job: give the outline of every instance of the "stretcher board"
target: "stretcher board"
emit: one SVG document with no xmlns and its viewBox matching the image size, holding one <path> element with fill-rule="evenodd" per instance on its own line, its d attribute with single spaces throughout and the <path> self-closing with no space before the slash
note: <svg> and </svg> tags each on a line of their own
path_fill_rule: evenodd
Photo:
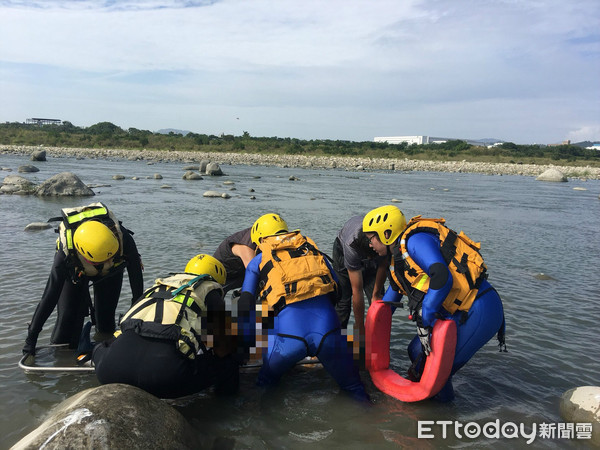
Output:
<svg viewBox="0 0 600 450">
<path fill-rule="evenodd" d="M 57 344 L 59 345 L 49 344 L 51 345 L 40 346 L 36 347 L 36 356 L 27 355 L 23 355 L 18 362 L 18 366 L 27 373 L 93 373 L 95 369 L 90 362 L 80 365 L 77 364 L 74 350 L 68 348 L 68 344 Z"/>
<path fill-rule="evenodd" d="M 314 359 L 310 357 L 307 357 L 296 363 L 296 366 L 311 366 L 322 365 L 318 359 Z M 240 366 L 240 369 L 255 369 L 260 368 L 263 364 L 261 359 L 257 361 L 252 361 Z"/>
<path fill-rule="evenodd" d="M 59 345 L 49 345 L 36 347 L 36 356 L 23 355 L 18 362 L 18 366 L 27 373 L 92 373 L 96 370 L 89 360 L 85 365 L 78 365 L 75 360 L 75 355 L 72 349 L 68 349 L 68 344 L 61 344 Z M 298 366 L 304 366 L 321 365 L 319 360 L 308 357 L 295 364 Z M 262 359 L 239 366 L 241 370 L 248 369 L 259 369 L 262 365 Z"/>
</svg>

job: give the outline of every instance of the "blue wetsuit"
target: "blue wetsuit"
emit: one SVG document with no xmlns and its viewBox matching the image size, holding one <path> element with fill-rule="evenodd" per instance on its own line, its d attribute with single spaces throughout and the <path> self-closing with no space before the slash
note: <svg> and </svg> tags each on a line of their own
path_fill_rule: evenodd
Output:
<svg viewBox="0 0 600 450">
<path fill-rule="evenodd" d="M 336 381 L 342 390 L 361 400 L 368 399 L 357 368 L 354 363 L 351 351 L 345 338 L 341 333 L 339 319 L 328 295 L 321 295 L 312 298 L 290 304 L 284 307 L 274 319 L 274 327 L 269 330 L 267 351 L 263 358 L 263 364 L 259 374 L 257 384 L 263 386 L 277 383 L 282 376 L 298 362 L 307 356 L 316 356 L 328 372 Z M 241 294 L 256 296 L 259 283 L 259 267 L 262 260 L 262 253 L 258 253 L 247 266 Z M 333 270 L 332 275 L 336 278 Z"/>
<path fill-rule="evenodd" d="M 457 326 L 457 342 L 452 372 L 454 374 L 469 361 L 471 357 L 497 333 L 504 336 L 504 315 L 502 303 L 500 297 L 487 280 L 482 281 L 477 298 L 469 310 L 466 322 L 461 311 L 450 314 L 442 305 L 452 286 L 453 280 L 451 273 L 440 251 L 440 241 L 436 235 L 426 232 L 414 233 L 407 241 L 406 247 L 410 256 L 430 277 L 430 286 L 423 299 L 422 306 L 422 314 L 423 326 L 432 327 L 436 319 L 436 314 L 446 319 L 451 319 L 455 321 Z M 417 335 L 408 346 L 408 353 L 413 362 L 421 355 L 421 343 Z M 390 287 L 384 296 L 383 301 L 399 301 L 402 295 Z M 449 400 L 453 397 L 451 379 L 441 393 L 444 400 Z"/>
</svg>

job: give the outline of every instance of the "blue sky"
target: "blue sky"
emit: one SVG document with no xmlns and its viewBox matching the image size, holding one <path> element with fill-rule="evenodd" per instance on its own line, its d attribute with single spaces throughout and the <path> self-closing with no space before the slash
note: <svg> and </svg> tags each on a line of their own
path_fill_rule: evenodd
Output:
<svg viewBox="0 0 600 450">
<path fill-rule="evenodd" d="M 107 120 L 125 129 L 132 127 L 152 131 L 164 128 L 184 129 L 199 133 L 291 137 L 313 139 L 371 140 L 376 136 L 425 135 L 458 138 L 497 138 L 521 144 L 600 140 L 600 2 L 596 0 L 224 0 L 204 1 L 114 0 L 0 0 L 0 121 L 23 121 L 31 117 L 59 118 L 83 127 Z"/>
</svg>

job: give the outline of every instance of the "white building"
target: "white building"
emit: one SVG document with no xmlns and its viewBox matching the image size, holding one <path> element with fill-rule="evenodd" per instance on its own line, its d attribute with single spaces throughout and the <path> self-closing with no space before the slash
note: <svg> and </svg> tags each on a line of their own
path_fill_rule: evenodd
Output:
<svg viewBox="0 0 600 450">
<path fill-rule="evenodd" d="M 391 144 L 400 144 L 405 142 L 409 145 L 415 144 L 417 145 L 437 143 L 441 143 L 448 142 L 449 138 L 434 137 L 428 136 L 397 136 L 393 137 L 375 137 L 373 142 L 383 142 Z"/>
</svg>

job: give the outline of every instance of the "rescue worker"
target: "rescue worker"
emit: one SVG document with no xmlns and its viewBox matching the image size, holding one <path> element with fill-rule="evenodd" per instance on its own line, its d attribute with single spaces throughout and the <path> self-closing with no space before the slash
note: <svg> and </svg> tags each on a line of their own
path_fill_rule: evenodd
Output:
<svg viewBox="0 0 600 450">
<path fill-rule="evenodd" d="M 239 289 L 243 283 L 246 267 L 256 253 L 256 246 L 251 239 L 251 229 L 247 228 L 233 234 L 225 239 L 218 247 L 214 253 L 213 256 L 223 264 L 227 273 L 227 278 L 223 287 L 225 293 L 233 289 Z"/>
<path fill-rule="evenodd" d="M 420 377 L 426 357 L 430 351 L 430 332 L 437 318 L 455 320 L 457 327 L 457 343 L 451 376 L 467 363 L 476 352 L 496 334 L 502 349 L 506 350 L 504 342 L 505 325 L 502 301 L 496 291 L 487 280 L 487 269 L 479 252 L 480 244 L 472 241 L 462 231 L 458 234 L 446 227 L 444 219 L 426 219 L 419 216 L 412 218 L 408 225 L 402 212 L 392 204 L 374 209 L 365 215 L 363 222 L 363 229 L 373 249 L 381 256 L 391 256 L 390 285 L 383 298 L 383 302 L 398 302 L 403 295 L 407 295 L 410 317 L 417 323 L 417 334 L 408 347 L 409 357 L 413 363 L 408 375 L 416 382 Z M 435 398 L 441 401 L 449 401 L 455 398 L 451 378 Z"/>
<path fill-rule="evenodd" d="M 298 362 L 308 356 L 316 356 L 324 367 L 344 391 L 361 400 L 369 400 L 366 393 L 345 338 L 341 333 L 339 320 L 332 303 L 332 297 L 337 289 L 335 277 L 328 262 L 311 239 L 303 236 L 298 230 L 290 232 L 286 223 L 279 215 L 270 213 L 262 216 L 252 225 L 251 239 L 257 246 L 259 252 L 248 265 L 238 305 L 246 305 L 252 309 L 257 295 L 261 304 L 263 329 L 268 328 L 268 349 L 263 355 L 263 364 L 259 373 L 257 384 L 263 386 L 274 384 Z"/>
<path fill-rule="evenodd" d="M 336 306 L 336 311 L 340 320 L 342 329 L 346 329 L 349 321 L 351 310 L 354 314 L 354 324 L 358 329 L 360 336 L 364 337 L 364 328 L 365 294 L 369 303 L 383 298 L 386 271 L 381 270 L 379 279 L 376 279 L 378 264 L 386 268 L 388 262 L 385 257 L 378 257 L 377 253 L 370 247 L 368 239 L 362 230 L 362 222 L 365 215 L 357 215 L 349 219 L 340 230 L 334 242 L 332 255 L 333 263 L 333 268 L 339 279 L 341 294 Z"/>
<path fill-rule="evenodd" d="M 90 312 L 97 331 L 96 340 L 110 337 L 115 331 L 115 313 L 122 287 L 124 269 L 126 268 L 133 297 L 132 301 L 143 293 L 142 261 L 131 232 L 122 225 L 105 205 L 98 202 L 86 206 L 62 209 L 62 216 L 51 220 L 62 220 L 58 228 L 57 248 L 49 277 L 44 292 L 28 327 L 28 332 L 23 350 L 24 354 L 34 355 L 39 334 L 53 310 L 57 307 L 57 319 L 51 337 L 52 344 L 69 344 L 69 348 L 77 348 L 85 316 Z M 90 282 L 93 287 L 93 303 L 90 295 L 89 288 Z"/>
<path fill-rule="evenodd" d="M 210 255 L 200 254 L 190 259 L 183 272 L 157 279 L 153 287 L 146 291 L 143 295 L 122 318 L 115 338 L 95 346 L 91 356 L 100 384 L 123 383 L 138 387 L 160 398 L 176 398 L 196 393 L 215 384 L 217 393 L 232 393 L 237 391 L 239 383 L 239 366 L 235 358 L 235 343 L 227 333 L 227 316 L 221 284 L 225 282 L 226 272 L 222 264 Z"/>
</svg>

